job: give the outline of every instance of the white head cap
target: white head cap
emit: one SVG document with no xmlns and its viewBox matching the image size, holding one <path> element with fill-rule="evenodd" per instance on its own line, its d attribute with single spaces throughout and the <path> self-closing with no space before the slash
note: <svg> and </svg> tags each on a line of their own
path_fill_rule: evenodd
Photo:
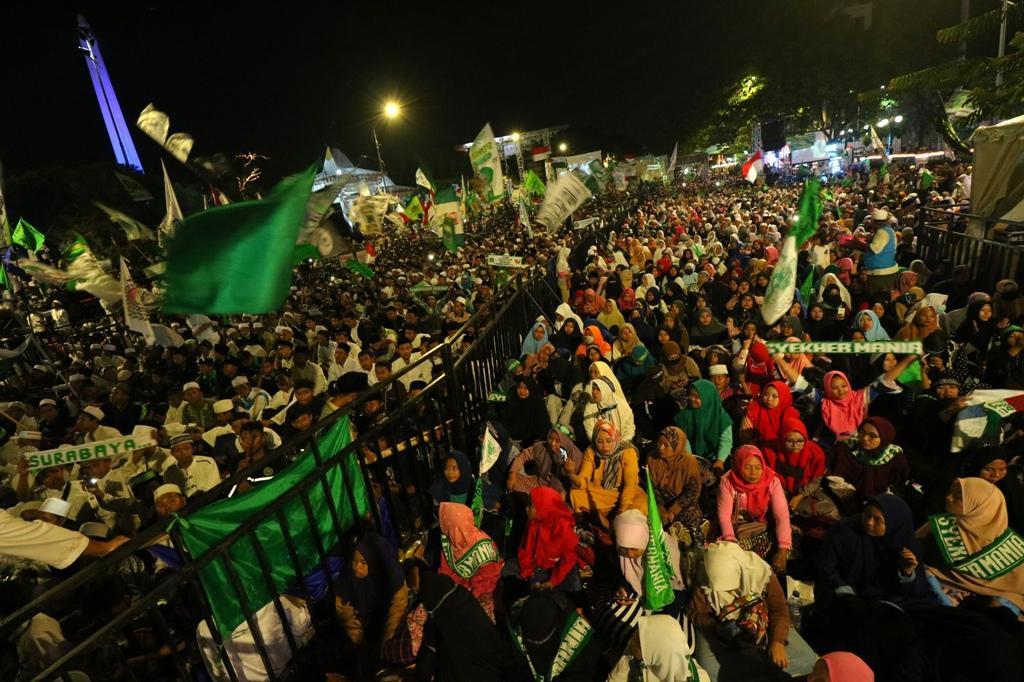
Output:
<svg viewBox="0 0 1024 682">
<path fill-rule="evenodd" d="M 50 497 L 43 501 L 39 508 L 39 512 L 45 512 L 53 514 L 60 517 L 67 518 L 71 506 L 69 502 L 58 497 Z"/>
<path fill-rule="evenodd" d="M 154 501 L 167 494 L 173 493 L 181 495 L 182 493 L 180 487 L 175 484 L 165 483 L 157 488 L 154 492 L 154 496 L 153 497 Z"/>
</svg>

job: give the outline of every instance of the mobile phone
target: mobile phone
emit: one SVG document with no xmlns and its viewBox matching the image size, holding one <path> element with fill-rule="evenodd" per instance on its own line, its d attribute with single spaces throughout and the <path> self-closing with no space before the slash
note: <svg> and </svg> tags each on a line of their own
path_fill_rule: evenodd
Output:
<svg viewBox="0 0 1024 682">
<path fill-rule="evenodd" d="M 99 479 L 97 478 L 90 478 L 89 481 L 90 485 L 94 486 L 98 483 Z"/>
<path fill-rule="evenodd" d="M 561 460 L 563 463 L 567 461 L 567 450 L 564 448 L 560 448 L 559 452 Z"/>
</svg>

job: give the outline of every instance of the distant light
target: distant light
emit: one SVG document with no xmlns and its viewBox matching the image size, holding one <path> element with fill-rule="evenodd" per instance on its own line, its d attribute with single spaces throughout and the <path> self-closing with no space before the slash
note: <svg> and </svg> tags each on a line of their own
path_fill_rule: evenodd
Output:
<svg viewBox="0 0 1024 682">
<path fill-rule="evenodd" d="M 686 187 L 687 185 L 687 183 L 685 181 L 681 183 L 682 187 Z"/>
<path fill-rule="evenodd" d="M 560 152 L 565 152 L 569 149 L 567 144 L 563 142 L 558 145 L 558 148 Z"/>
<path fill-rule="evenodd" d="M 866 123 L 863 127 L 863 130 L 867 131 L 871 127 L 867 124 Z"/>
<path fill-rule="evenodd" d="M 520 133 L 518 132 L 513 132 L 511 136 L 511 139 L 518 142 L 520 139 Z"/>
<path fill-rule="evenodd" d="M 429 253 L 427 257 L 428 261 L 432 261 L 435 259 L 435 255 L 433 253 Z"/>
<path fill-rule="evenodd" d="M 877 128 L 883 128 L 889 125 L 889 121 L 890 122 L 888 118 L 883 118 L 876 123 Z"/>
<path fill-rule="evenodd" d="M 721 187 L 721 183 L 722 184 L 720 181 L 716 181 L 715 185 L 717 186 L 715 187 Z"/>
<path fill-rule="evenodd" d="M 393 118 L 397 117 L 400 113 L 401 109 L 400 105 L 394 101 L 390 101 L 385 104 L 384 113 L 387 118 Z"/>
<path fill-rule="evenodd" d="M 886 89 L 886 84 L 885 86 L 884 84 L 880 86 L 881 91 Z"/>
<path fill-rule="evenodd" d="M 902 122 L 903 120 L 903 116 L 901 115 L 896 115 L 893 119 L 893 121 L 897 124 Z"/>
</svg>

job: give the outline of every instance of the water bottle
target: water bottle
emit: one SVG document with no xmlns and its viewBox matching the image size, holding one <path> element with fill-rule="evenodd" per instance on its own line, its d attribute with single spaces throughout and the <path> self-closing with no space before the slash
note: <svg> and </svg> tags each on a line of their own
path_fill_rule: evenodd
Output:
<svg viewBox="0 0 1024 682">
<path fill-rule="evenodd" d="M 801 611 L 803 604 L 799 591 L 794 590 L 788 601 L 788 605 L 792 627 L 798 632 L 800 631 L 801 621 Z"/>
</svg>

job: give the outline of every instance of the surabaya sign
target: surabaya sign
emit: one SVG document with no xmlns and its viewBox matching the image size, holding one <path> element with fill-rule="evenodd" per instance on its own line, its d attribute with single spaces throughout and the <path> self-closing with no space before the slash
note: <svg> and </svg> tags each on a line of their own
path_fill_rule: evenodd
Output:
<svg viewBox="0 0 1024 682">
<path fill-rule="evenodd" d="M 25 454 L 28 464 L 28 469 L 33 471 L 49 467 L 86 462 L 91 460 L 122 457 L 135 450 L 150 446 L 154 444 L 151 440 L 136 436 L 125 437 L 76 445 L 68 445 L 57 449 L 31 452 Z"/>
</svg>

